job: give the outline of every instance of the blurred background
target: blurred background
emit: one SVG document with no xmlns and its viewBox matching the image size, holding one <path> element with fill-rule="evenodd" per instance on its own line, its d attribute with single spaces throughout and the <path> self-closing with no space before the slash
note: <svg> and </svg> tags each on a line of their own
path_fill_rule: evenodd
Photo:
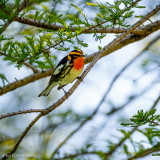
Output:
<svg viewBox="0 0 160 160">
<path fill-rule="evenodd" d="M 160 93 L 160 31 L 157 31 L 141 41 L 131 44 L 99 60 L 76 90 L 63 104 L 49 114 L 41 118 L 32 128 L 23 140 L 17 151 L 14 155 L 22 155 L 13 159 L 27 159 L 26 155 L 34 159 L 46 159 L 51 156 L 65 138 L 77 129 L 77 130 L 57 152 L 53 158 L 63 157 L 65 153 L 70 154 L 75 153 L 81 149 L 86 149 L 87 146 L 89 150 L 96 149 L 94 150 L 108 151 L 108 148 L 117 143 L 124 135 L 122 129 L 126 131 L 131 130 L 131 128 L 121 126 L 120 124 L 128 120 L 141 109 L 148 111 L 151 107 Z M 0 97 L 0 114 L 4 114 L 21 110 L 32 109 L 41 109 L 46 108 L 61 98 L 64 94 L 63 90 L 58 90 L 54 88 L 48 97 L 37 97 L 40 92 L 45 88 L 50 78 L 47 77 L 19 88 Z M 0 121 L 0 154 L 4 154 L 11 150 L 22 133 L 29 124 L 39 114 L 35 113 L 31 113 L 7 118 Z M 36 7 L 44 10 L 45 6 L 50 10 L 56 11 L 63 14 L 78 13 L 76 9 L 70 9 L 70 3 L 74 3 L 91 19 L 96 15 L 96 11 L 86 6 L 86 1 L 78 2 L 70 0 L 65 2 L 57 0 L 51 1 L 42 2 Z M 18 69 L 15 64 L 8 61 L 3 61 L 2 55 L 0 58 L 0 72 L 4 73 L 10 83 L 30 75 L 33 71 L 24 66 Z M 14 21 L 3 34 L 10 37 L 14 37 L 15 40 L 23 41 L 26 34 L 37 36 L 38 32 L 36 28 L 28 25 L 24 25 Z M 92 34 L 83 34 L 78 38 L 88 44 L 88 47 L 81 47 L 85 54 L 89 55 L 98 51 L 98 46 L 103 47 L 115 38 L 116 34 L 108 34 L 100 41 L 96 41 Z M 145 148 L 151 147 L 146 137 L 141 133 L 137 131 L 132 134 L 131 139 L 126 140 L 125 144 L 129 146 L 129 150 L 134 152 L 132 140 L 137 148 L 141 145 Z M 156 6 L 160 1 L 156 0 L 152 1 L 143 0 L 139 3 L 147 8 L 141 9 L 135 9 L 135 14 L 144 15 Z M 56 55 L 55 65 L 70 51 L 74 49 L 69 43 L 69 51 L 51 50 L 51 54 Z M 128 159 L 123 150 L 123 147 L 119 147 L 110 159 L 121 160 Z M 80 157 L 79 159 L 92 159 L 97 160 L 101 157 L 94 155 Z M 150 160 L 152 159 L 156 160 L 160 157 L 152 157 L 151 155 L 140 159 Z M 127 21 L 130 25 L 138 20 L 134 17 Z M 92 119 L 87 120 L 81 128 L 80 126 L 90 114 Z M 64 87 L 67 92 L 75 82 Z M 160 104 L 156 107 L 156 114 L 160 114 L 159 108 Z M 158 15 L 151 18 L 153 22 L 158 19 Z M 98 111 L 93 116 L 92 114 L 98 106 Z M 105 3 L 106 1 L 102 0 L 97 2 Z M 3 82 L 0 80 L 0 86 L 3 86 Z M 113 3 L 114 1 L 109 0 L 108 3 Z M 10 5 L 15 2 L 9 1 Z M 122 71 L 125 66 L 126 68 Z"/>
</svg>

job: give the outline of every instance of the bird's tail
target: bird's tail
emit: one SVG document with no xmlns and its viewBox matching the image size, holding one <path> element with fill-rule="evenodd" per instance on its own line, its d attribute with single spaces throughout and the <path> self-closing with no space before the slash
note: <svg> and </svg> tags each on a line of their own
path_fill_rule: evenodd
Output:
<svg viewBox="0 0 160 160">
<path fill-rule="evenodd" d="M 38 96 L 38 97 L 43 96 L 48 96 L 52 89 L 55 85 L 48 85 Z"/>
</svg>

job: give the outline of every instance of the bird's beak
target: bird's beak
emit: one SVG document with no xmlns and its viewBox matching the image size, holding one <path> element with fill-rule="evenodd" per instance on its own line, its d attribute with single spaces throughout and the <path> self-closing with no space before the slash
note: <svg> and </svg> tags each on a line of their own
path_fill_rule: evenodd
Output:
<svg viewBox="0 0 160 160">
<path fill-rule="evenodd" d="M 85 57 L 85 55 L 81 55 L 81 57 Z"/>
</svg>

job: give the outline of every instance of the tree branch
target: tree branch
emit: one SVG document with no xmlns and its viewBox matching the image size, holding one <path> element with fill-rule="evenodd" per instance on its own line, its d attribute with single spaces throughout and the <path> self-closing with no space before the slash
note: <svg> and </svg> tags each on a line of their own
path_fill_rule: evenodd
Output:
<svg viewBox="0 0 160 160">
<path fill-rule="evenodd" d="M 89 152 L 85 151 L 87 152 L 78 153 L 66 156 L 65 156 L 61 158 L 55 158 L 51 160 L 59 160 L 70 159 L 74 158 L 85 155 L 90 155 L 88 154 L 93 155 L 98 155 L 100 152 L 102 155 L 102 151 L 89 151 L 91 152 L 87 151 Z M 104 152 L 103 154 L 105 154 Z"/>
<path fill-rule="evenodd" d="M 54 68 L 46 71 L 34 74 L 31 75 L 20 80 L 13 82 L 12 83 L 7 85 L 0 89 L 0 95 L 2 95 L 13 90 L 14 90 L 27 84 L 33 82 L 42 78 L 44 78 L 51 75 L 53 72 Z M 143 39 L 155 31 L 156 30 L 152 30 L 149 25 L 147 26 L 146 27 L 146 35 L 134 35 L 132 34 L 128 36 L 122 40 L 114 46 L 106 51 L 105 50 L 105 54 L 101 57 L 103 57 L 110 54 L 111 53 L 124 47 L 125 46 L 135 42 L 139 41 Z M 90 55 L 85 58 L 85 64 L 86 64 L 92 61 L 92 60 L 98 52 L 95 53 Z M 157 21 L 153 23 L 159 25 L 155 25 L 157 30 L 158 30 L 160 22 L 160 21 Z"/>
<path fill-rule="evenodd" d="M 136 95 L 135 95 L 130 98 L 128 98 L 128 99 L 125 103 L 118 107 L 114 108 L 111 109 L 107 114 L 107 115 L 111 115 L 123 109 L 128 105 L 134 101 L 138 98 L 142 96 L 149 90 L 153 88 L 153 83 L 143 89 L 141 92 Z"/>
<path fill-rule="evenodd" d="M 0 120 L 5 118 L 10 117 L 21 114 L 33 113 L 38 112 L 43 112 L 43 109 L 28 109 L 30 110 L 26 110 L 15 112 L 9 113 L 4 115 L 0 115 Z"/>
<path fill-rule="evenodd" d="M 34 72 L 32 73 L 38 73 L 39 72 L 34 66 L 29 63 L 25 62 L 23 62 L 24 65 L 29 68 Z"/>
<path fill-rule="evenodd" d="M 16 17 L 15 20 L 20 23 L 25 24 L 31 25 L 35 27 L 47 29 L 50 29 L 54 31 L 57 31 L 62 28 L 65 29 L 63 26 L 56 25 L 52 24 L 48 24 L 38 21 L 26 18 L 18 17 Z M 108 28 L 104 27 L 95 29 L 95 27 L 94 25 L 94 27 L 87 29 L 89 28 L 84 28 L 84 30 L 80 33 L 95 33 L 95 31 L 96 29 L 96 33 L 122 33 L 126 31 L 128 29 L 126 28 Z M 153 32 L 159 29 L 160 29 L 160 21 L 159 19 L 156 23 L 154 22 L 148 25 L 142 26 L 136 29 L 131 32 L 132 34 L 141 35 L 145 35 L 147 34 L 147 30 L 149 30 L 146 28 L 149 28 L 154 31 Z M 75 32 L 75 27 L 70 27 L 70 30 L 73 32 Z"/>
<path fill-rule="evenodd" d="M 54 69 L 55 68 L 51 69 L 50 69 L 46 71 L 30 75 L 30 76 L 24 78 L 14 82 L 7 85 L 2 88 L 0 88 L 0 95 L 2 95 L 13 90 L 14 90 L 27 84 L 35 81 L 45 77 L 49 76 L 53 73 Z"/>
<path fill-rule="evenodd" d="M 33 72 L 34 73 L 38 73 L 39 71 L 32 65 L 26 62 L 22 62 L 26 67 L 30 68 Z M 0 55 L 14 59 L 16 59 L 16 58 L 12 56 L 12 57 L 6 53 L 5 53 L 1 51 L 0 50 Z"/>
</svg>

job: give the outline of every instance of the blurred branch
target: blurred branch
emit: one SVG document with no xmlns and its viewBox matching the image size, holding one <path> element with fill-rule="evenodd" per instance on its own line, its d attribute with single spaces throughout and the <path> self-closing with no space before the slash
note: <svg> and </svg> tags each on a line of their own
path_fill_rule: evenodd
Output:
<svg viewBox="0 0 160 160">
<path fill-rule="evenodd" d="M 12 17 L 7 21 L 9 22 L 6 22 L 3 26 L 0 31 L 0 35 L 4 32 L 9 25 L 9 24 L 13 22 L 20 12 L 26 7 L 29 2 L 29 0 L 24 0 L 20 5 L 18 9 L 14 12 Z"/>
<path fill-rule="evenodd" d="M 52 24 L 48 24 L 38 21 L 26 18 L 18 17 L 15 18 L 16 21 L 21 23 L 24 24 L 32 25 L 32 26 L 40 28 L 49 29 L 54 30 L 52 31 L 57 31 L 62 28 L 65 29 L 63 26 L 56 25 Z M 96 33 L 122 33 L 126 31 L 128 29 L 126 28 L 105 28 L 107 27 L 97 28 L 97 29 L 95 28 L 99 26 L 103 24 L 99 24 L 94 26 L 93 26 L 89 28 L 84 28 L 84 30 L 80 33 L 95 33 L 96 30 Z M 153 32 L 159 29 L 160 29 L 160 20 L 157 21 L 152 23 L 151 23 L 147 25 L 143 26 L 137 28 L 131 32 L 132 34 L 141 35 L 146 35 L 149 29 L 153 31 Z M 70 27 L 70 29 L 73 33 L 74 32 L 76 31 L 75 27 Z M 106 21 L 102 22 L 105 23 L 106 23 Z"/>
<path fill-rule="evenodd" d="M 2 95 L 13 90 L 14 90 L 27 84 L 33 82 L 42 78 L 44 78 L 51 75 L 53 73 L 54 69 L 55 68 L 42 72 L 38 72 L 40 73 L 33 74 L 20 80 L 13 82 L 7 85 L 0 89 L 0 95 Z M 105 54 L 101 57 L 108 55 L 113 52 L 122 48 L 125 46 L 138 41 L 143 39 L 152 33 L 154 32 L 152 30 L 148 28 L 147 34 L 145 35 L 134 35 L 132 34 L 126 37 L 118 43 L 111 48 L 105 51 Z M 98 52 L 95 53 L 90 55 L 85 58 L 85 64 L 86 64 L 92 61 L 92 60 L 96 55 Z"/>
<path fill-rule="evenodd" d="M 150 73 L 151 72 L 152 72 L 156 70 L 160 67 L 160 65 L 157 65 L 157 66 L 145 72 L 141 75 L 139 75 L 141 76 L 135 79 L 134 80 L 135 83 L 137 81 L 145 75 Z"/>
<path fill-rule="evenodd" d="M 103 151 L 87 151 L 89 152 L 85 151 L 87 152 L 78 153 L 66 156 L 65 156 L 61 158 L 55 158 L 51 160 L 59 160 L 70 159 L 78 157 L 84 155 L 90 155 L 88 154 L 93 155 L 98 155 L 99 153 L 104 154 L 106 154 L 101 152 Z"/>
<path fill-rule="evenodd" d="M 152 147 L 141 152 L 136 154 L 135 156 L 128 158 L 128 160 L 134 160 L 138 158 L 144 157 L 150 154 L 155 152 L 160 151 L 160 143 L 157 143 L 159 144 L 155 145 Z"/>
<path fill-rule="evenodd" d="M 155 109 L 160 100 L 160 94 L 154 103 L 150 110 L 153 109 Z"/>
<path fill-rule="evenodd" d="M 126 139 L 128 139 L 131 135 L 132 134 L 138 129 L 138 125 L 137 127 L 134 127 L 130 133 L 130 135 L 128 136 L 126 136 L 120 140 L 120 142 L 115 145 L 110 151 L 106 153 L 106 156 L 107 158 L 113 154 L 118 148 L 120 146 L 124 143 Z M 155 109 L 160 100 L 160 94 L 156 99 L 154 103 L 150 109 L 150 110 Z"/>
<path fill-rule="evenodd" d="M 115 144 L 112 149 L 108 152 L 106 154 L 106 158 L 108 158 L 121 146 L 125 141 L 127 139 L 135 132 L 138 127 L 134 127 L 130 132 L 127 132 L 129 133 L 118 142 L 120 143 Z"/>
<path fill-rule="evenodd" d="M 140 51 L 142 52 L 140 52 L 132 59 L 118 72 L 111 82 L 108 89 L 107 90 L 103 96 L 101 101 L 103 102 L 101 104 L 105 101 L 106 97 L 109 93 L 111 89 L 115 83 L 116 81 L 125 70 L 131 65 L 142 55 L 143 55 L 144 51 L 148 50 L 160 37 L 160 35 L 157 36 L 143 48 L 144 49 Z M 115 108 L 110 111 L 110 112 L 106 114 L 109 115 L 117 111 L 118 110 L 119 110 L 124 107 L 119 107 L 121 108 L 115 109 Z M 144 90 L 143 91 L 142 93 L 141 91 L 141 94 L 139 94 L 138 97 L 143 94 L 143 92 L 144 92 L 144 93 L 150 88 L 146 87 L 148 88 Z M 137 97 L 137 96 L 133 96 L 135 97 L 132 97 L 132 100 Z M 131 99 L 129 100 L 130 102 L 131 100 Z M 128 104 L 127 102 L 126 104 Z M 123 106 L 125 106 L 124 104 Z"/>
<path fill-rule="evenodd" d="M 109 115 L 116 113 L 116 112 L 121 110 L 122 109 L 123 109 L 128 105 L 138 98 L 143 95 L 149 90 L 154 87 L 152 83 L 151 85 L 150 85 L 145 88 L 139 93 L 136 95 L 134 95 L 128 98 L 128 99 L 124 104 L 117 108 L 111 108 L 113 109 L 106 114 Z"/>
<path fill-rule="evenodd" d="M 81 81 L 79 78 L 72 87 L 67 93 L 67 96 L 65 95 L 61 98 L 55 103 L 53 104 L 49 107 L 43 110 L 29 125 L 25 130 L 18 141 L 17 142 L 11 151 L 2 158 L 2 160 L 4 160 L 6 159 L 15 152 L 25 136 L 36 122 L 42 117 L 48 114 L 62 104 L 76 89 L 85 77 L 89 72 L 91 69 L 100 58 L 101 57 L 102 57 L 104 53 L 105 55 L 105 51 L 109 49 L 114 46 L 114 45 L 120 41 L 129 34 L 136 28 L 139 26 L 153 15 L 159 11 L 160 9 L 160 5 L 157 5 L 155 9 L 154 9 L 150 12 L 147 14 L 137 22 L 130 27 L 129 28 L 126 32 L 123 33 L 107 45 L 101 50 L 103 51 L 99 51 L 96 55 L 92 61 L 87 67 L 84 71 L 81 76 Z"/>
<path fill-rule="evenodd" d="M 58 160 L 67 159 L 75 158 L 82 155 L 92 154 L 96 154 L 98 155 L 99 153 L 103 154 L 106 154 L 106 157 L 107 159 L 113 155 L 113 154 L 125 141 L 127 139 L 137 130 L 138 126 L 136 127 L 135 127 L 122 138 L 119 143 L 115 144 L 110 151 L 105 153 L 105 152 L 102 153 L 101 151 L 99 152 L 100 151 L 89 152 L 85 151 L 87 152 L 78 153 L 65 156 L 61 158 L 54 158 L 54 160 Z M 128 159 L 129 160 L 130 160 L 142 157 L 149 155 L 149 154 L 160 150 L 158 147 L 160 147 L 160 144 L 155 145 L 154 147 L 147 149 L 140 153 L 139 153 L 136 155 Z M 153 105 L 150 110 L 155 108 L 160 100 L 160 96 L 158 96 L 158 97 L 155 101 Z"/>
<path fill-rule="evenodd" d="M 30 110 L 26 110 L 14 112 L 3 115 L 0 115 L 0 120 L 5 118 L 10 117 L 21 114 L 33 113 L 37 112 L 41 112 L 44 110 L 42 109 L 28 109 Z"/>
<path fill-rule="evenodd" d="M 26 62 L 23 62 L 24 65 L 29 68 L 34 72 L 32 73 L 38 73 L 39 71 L 32 65 Z M 14 57 L 12 57 L 6 53 L 5 53 L 1 51 L 0 50 L 0 55 L 14 59 L 17 59 Z"/>
</svg>

